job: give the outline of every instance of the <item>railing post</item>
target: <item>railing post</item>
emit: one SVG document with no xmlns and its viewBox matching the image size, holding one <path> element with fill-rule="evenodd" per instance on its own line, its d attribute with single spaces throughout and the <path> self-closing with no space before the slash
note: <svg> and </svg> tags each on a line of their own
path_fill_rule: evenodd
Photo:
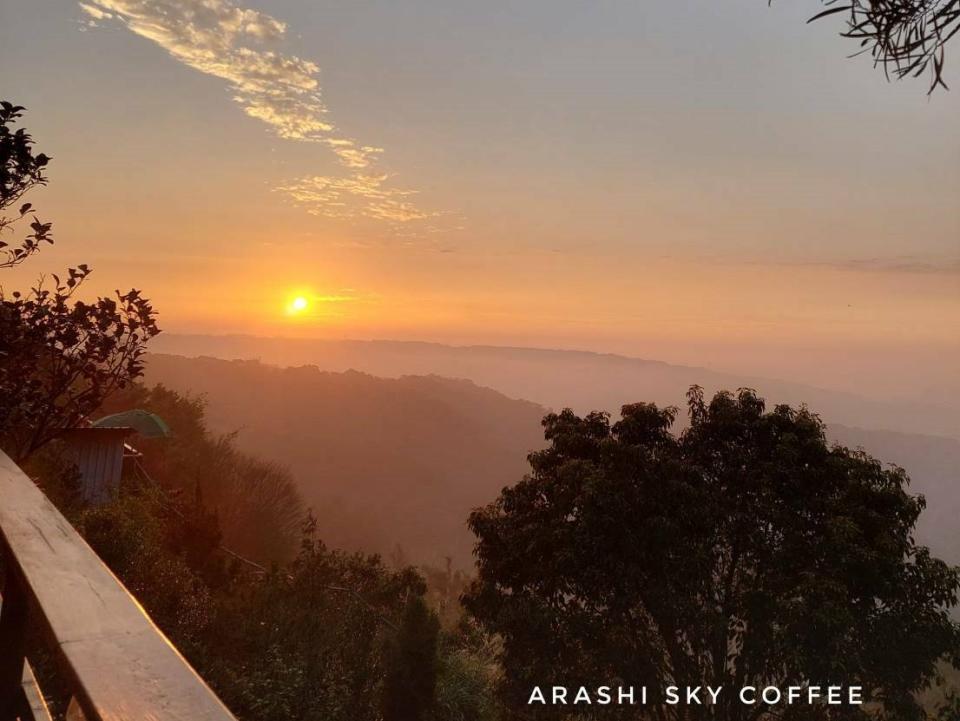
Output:
<svg viewBox="0 0 960 721">
<path fill-rule="evenodd" d="M 18 572 L 11 562 L 5 565 L 5 580 L 0 608 L 0 721 L 12 721 L 22 716 L 25 701 L 22 687 L 26 650 L 27 605 L 25 597 L 19 583 Z"/>
</svg>

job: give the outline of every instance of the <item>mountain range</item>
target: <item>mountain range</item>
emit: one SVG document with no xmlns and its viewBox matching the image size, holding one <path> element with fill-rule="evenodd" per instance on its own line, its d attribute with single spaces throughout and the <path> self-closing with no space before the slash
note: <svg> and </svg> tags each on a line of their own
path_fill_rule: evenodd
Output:
<svg viewBox="0 0 960 721">
<path fill-rule="evenodd" d="M 401 555 L 416 562 L 438 563 L 447 555 L 460 567 L 470 566 L 472 539 L 464 524 L 471 509 L 494 499 L 502 487 L 515 483 L 527 470 L 526 455 L 544 444 L 540 422 L 547 409 L 538 403 L 514 398 L 466 379 L 451 379 L 434 374 L 388 378 L 355 371 L 328 371 L 314 366 L 282 367 L 255 361 L 152 354 L 147 358 L 145 381 L 206 397 L 208 425 L 217 432 L 237 432 L 240 446 L 252 453 L 290 466 L 305 498 L 317 517 L 321 534 L 330 546 Z M 885 462 L 902 465 L 912 477 L 912 492 L 924 494 L 929 502 L 918 529 L 918 537 L 952 562 L 960 563 L 960 541 L 954 520 L 960 513 L 960 486 L 956 480 L 960 461 L 960 441 L 952 438 L 857 427 L 833 422 L 826 414 L 830 439 L 851 447 L 861 447 Z M 662 401 L 668 390 L 643 395 L 657 384 L 649 379 L 622 390 L 617 405 L 640 400 Z M 582 399 L 579 410 L 604 407 L 599 399 L 590 403 L 588 379 L 569 390 L 571 397 Z M 612 381 L 606 379 L 601 392 L 611 394 Z M 815 410 L 823 410 L 812 400 L 802 398 Z"/>
<path fill-rule="evenodd" d="M 227 359 L 256 359 L 277 366 L 312 365 L 327 371 L 355 370 L 386 378 L 434 374 L 451 378 L 464 378 L 514 398 L 529 400 L 552 409 L 569 407 L 580 413 L 601 409 L 615 414 L 624 403 L 641 400 L 682 407 L 687 389 L 696 383 L 708 392 L 745 387 L 756 389 L 770 403 L 807 404 L 828 422 L 859 427 L 960 438 L 960 412 L 946 401 L 941 405 L 875 395 L 868 386 L 855 393 L 815 387 L 784 380 L 726 373 L 700 367 L 670 364 L 658 361 L 582 351 L 486 346 L 455 346 L 424 342 L 333 340 L 161 334 L 151 344 L 152 351 L 187 356 L 209 356 Z"/>
</svg>

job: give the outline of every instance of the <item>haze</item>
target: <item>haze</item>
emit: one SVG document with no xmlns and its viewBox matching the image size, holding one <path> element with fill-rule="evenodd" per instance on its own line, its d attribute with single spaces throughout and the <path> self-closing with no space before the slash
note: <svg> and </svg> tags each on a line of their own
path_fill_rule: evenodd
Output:
<svg viewBox="0 0 960 721">
<path fill-rule="evenodd" d="M 28 108 L 27 124 L 42 150 L 53 156 L 50 187 L 31 199 L 55 225 L 57 244 L 44 258 L 45 268 L 86 262 L 95 267 L 90 293 L 137 285 L 154 300 L 166 332 L 318 338 L 381 338 L 610 351 L 739 373 L 779 377 L 870 396 L 951 405 L 960 386 L 956 366 L 960 320 L 960 138 L 955 131 L 960 99 L 955 91 L 927 96 L 924 82 L 889 83 L 837 35 L 838 22 L 805 23 L 819 2 L 572 2 L 565 0 L 472 3 L 429 0 L 312 3 L 301 0 L 97 0 L 39 3 L 6 1 L 0 27 L 6 97 Z M 285 314 L 292 293 L 312 299 L 307 313 Z M 33 267 L 12 273 L 11 287 L 33 277 Z"/>
</svg>

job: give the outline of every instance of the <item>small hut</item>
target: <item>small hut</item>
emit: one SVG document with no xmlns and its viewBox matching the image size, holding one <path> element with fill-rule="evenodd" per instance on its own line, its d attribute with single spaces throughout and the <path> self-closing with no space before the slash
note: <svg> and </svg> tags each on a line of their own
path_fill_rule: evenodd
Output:
<svg viewBox="0 0 960 721">
<path fill-rule="evenodd" d="M 72 429 L 65 434 L 64 439 L 67 457 L 76 464 L 80 478 L 82 496 L 86 502 L 92 505 L 100 505 L 115 499 L 118 493 L 125 460 L 133 460 L 141 455 L 127 440 L 135 434 L 143 438 L 158 438 L 170 436 L 170 429 L 162 418 L 152 413 L 137 409 L 107 416 L 94 421 L 90 426 Z"/>
<path fill-rule="evenodd" d="M 126 439 L 136 432 L 131 428 L 110 428 L 88 427 L 71 429 L 64 436 L 67 457 L 74 462 L 79 473 L 82 495 L 85 501 L 92 505 L 101 505 L 116 498 L 122 473 L 124 456 L 127 448 Z"/>
</svg>

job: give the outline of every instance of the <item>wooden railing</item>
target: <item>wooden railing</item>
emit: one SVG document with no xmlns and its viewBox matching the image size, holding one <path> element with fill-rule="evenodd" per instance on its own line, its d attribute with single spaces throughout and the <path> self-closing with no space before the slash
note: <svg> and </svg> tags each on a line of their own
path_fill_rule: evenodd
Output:
<svg viewBox="0 0 960 721">
<path fill-rule="evenodd" d="M 46 711 L 27 659 L 32 655 L 27 645 L 27 626 L 39 628 L 47 654 L 53 658 L 72 695 L 70 716 L 92 721 L 236 721 L 231 714 L 147 616 L 143 609 L 30 479 L 4 453 L 0 451 L 0 545 L 5 573 L 0 610 L 0 721 L 42 719 Z"/>
</svg>

